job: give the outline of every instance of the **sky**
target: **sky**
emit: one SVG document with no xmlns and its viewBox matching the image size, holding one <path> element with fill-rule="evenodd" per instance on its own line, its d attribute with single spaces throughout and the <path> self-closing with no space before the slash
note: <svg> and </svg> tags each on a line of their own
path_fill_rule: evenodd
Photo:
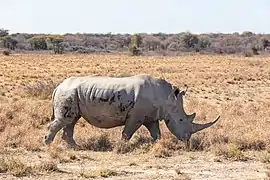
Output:
<svg viewBox="0 0 270 180">
<path fill-rule="evenodd" d="M 8 29 L 12 33 L 49 33 L 54 34 L 77 33 L 131 33 L 176 33 L 188 31 L 195 33 L 228 33 L 250 31 L 257 33 L 270 33 L 270 0 L 75 0 L 1 0 L 0 23 L 0 28 Z"/>
</svg>

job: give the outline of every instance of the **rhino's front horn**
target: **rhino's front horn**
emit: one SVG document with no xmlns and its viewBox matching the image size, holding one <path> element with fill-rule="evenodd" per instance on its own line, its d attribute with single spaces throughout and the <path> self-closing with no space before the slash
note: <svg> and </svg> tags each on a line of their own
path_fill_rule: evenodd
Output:
<svg viewBox="0 0 270 180">
<path fill-rule="evenodd" d="M 218 116 L 215 121 L 204 124 L 198 124 L 192 123 L 192 133 L 195 133 L 211 126 L 217 122 L 219 120 L 220 116 Z"/>
</svg>

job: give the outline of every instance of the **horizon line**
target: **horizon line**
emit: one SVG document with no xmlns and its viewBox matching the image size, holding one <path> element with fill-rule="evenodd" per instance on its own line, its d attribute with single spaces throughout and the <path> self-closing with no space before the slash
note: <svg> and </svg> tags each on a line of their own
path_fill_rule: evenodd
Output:
<svg viewBox="0 0 270 180">
<path fill-rule="evenodd" d="M 203 32 L 197 32 L 193 31 L 193 32 L 189 30 L 176 32 L 158 32 L 160 31 L 152 32 L 109 32 L 111 31 L 105 32 L 106 31 L 100 32 L 86 32 L 82 31 L 72 32 L 63 32 L 59 33 L 55 32 L 37 32 L 15 31 L 11 31 L 7 29 L 3 28 L 2 29 L 8 30 L 9 34 L 11 35 L 14 34 L 46 34 L 57 35 L 76 34 L 105 34 L 120 35 L 124 35 L 129 34 L 127 35 L 140 34 L 175 34 L 186 33 L 188 32 L 192 34 L 198 34 L 196 35 L 205 34 L 236 34 L 234 33 L 242 34 L 245 32 L 250 32 L 257 35 L 260 34 L 266 35 L 270 34 L 270 32 L 256 32 L 248 30 L 240 31 L 229 31 L 231 32 L 225 31 L 221 31 Z"/>
</svg>

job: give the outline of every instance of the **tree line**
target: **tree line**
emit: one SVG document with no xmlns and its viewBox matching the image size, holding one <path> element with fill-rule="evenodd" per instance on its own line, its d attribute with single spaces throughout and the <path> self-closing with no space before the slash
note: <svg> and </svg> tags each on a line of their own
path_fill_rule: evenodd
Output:
<svg viewBox="0 0 270 180">
<path fill-rule="evenodd" d="M 133 55 L 151 54 L 170 55 L 177 55 L 186 52 L 194 52 L 209 53 L 226 54 L 243 53 L 247 56 L 257 55 L 261 53 L 270 53 L 270 34 L 258 34 L 248 31 L 241 33 L 223 34 L 225 33 L 194 34 L 189 32 L 183 32 L 176 34 L 167 34 L 163 33 L 149 34 L 142 33 L 134 34 L 113 34 L 109 33 L 103 34 L 66 34 L 62 35 L 40 34 L 32 34 L 20 33 L 10 34 L 8 30 L 4 29 L 0 29 L 0 47 L 15 51 L 17 50 L 32 51 L 40 50 L 44 51 L 48 50 L 52 51 L 56 54 L 61 54 L 65 52 L 87 53 L 106 52 L 108 53 L 113 52 L 129 52 Z"/>
</svg>

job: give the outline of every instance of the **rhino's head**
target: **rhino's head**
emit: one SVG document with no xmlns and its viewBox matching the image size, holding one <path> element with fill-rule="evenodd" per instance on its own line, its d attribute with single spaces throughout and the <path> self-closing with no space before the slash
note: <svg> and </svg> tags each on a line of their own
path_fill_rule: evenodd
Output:
<svg viewBox="0 0 270 180">
<path fill-rule="evenodd" d="M 189 140 L 192 134 L 202 130 L 211 126 L 217 122 L 220 116 L 219 115 L 215 121 L 204 124 L 199 124 L 193 123 L 193 121 L 196 115 L 196 113 L 189 115 L 186 114 L 183 107 L 183 94 L 184 96 L 186 91 L 181 91 L 177 88 L 174 88 L 173 90 L 168 97 L 167 102 L 166 100 L 165 114 L 166 114 L 164 119 L 167 126 L 171 133 L 175 135 L 179 140 Z"/>
</svg>

